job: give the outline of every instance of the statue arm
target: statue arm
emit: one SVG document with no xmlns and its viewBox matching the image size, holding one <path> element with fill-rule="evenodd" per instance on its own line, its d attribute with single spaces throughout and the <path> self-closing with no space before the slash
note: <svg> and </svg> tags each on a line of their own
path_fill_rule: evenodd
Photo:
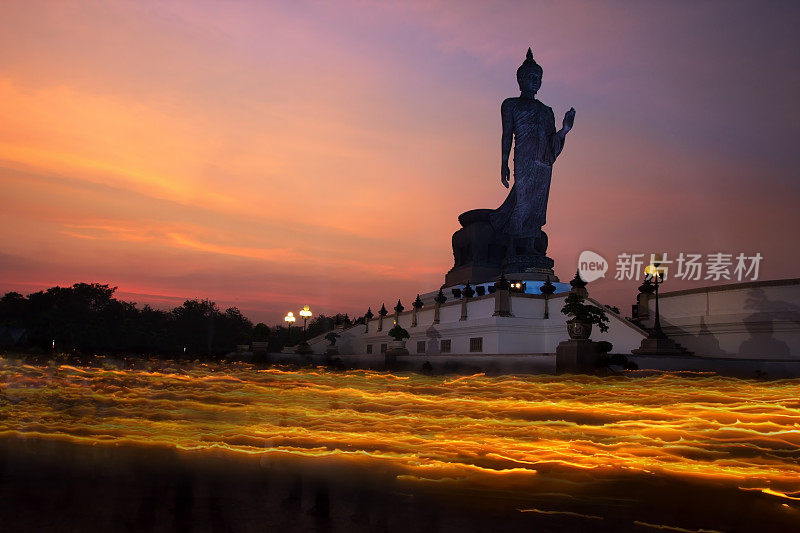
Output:
<svg viewBox="0 0 800 533">
<path fill-rule="evenodd" d="M 549 108 L 548 119 L 548 129 L 552 132 L 551 137 L 551 147 L 553 155 L 553 159 L 557 158 L 563 149 L 567 133 L 571 130 L 574 122 L 575 112 L 574 108 L 571 108 L 565 115 L 561 130 L 555 131 L 555 124 L 554 115 L 552 109 Z"/>
<path fill-rule="evenodd" d="M 507 189 L 509 185 L 510 173 L 508 163 L 510 155 L 513 137 L 513 125 L 512 102 L 508 99 L 502 103 L 501 108 L 502 133 L 501 142 L 501 182 Z"/>
</svg>

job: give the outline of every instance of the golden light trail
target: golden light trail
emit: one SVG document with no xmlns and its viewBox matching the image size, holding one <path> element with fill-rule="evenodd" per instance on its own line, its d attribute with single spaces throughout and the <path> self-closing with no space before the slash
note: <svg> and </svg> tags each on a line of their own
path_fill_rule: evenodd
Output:
<svg viewBox="0 0 800 533">
<path fill-rule="evenodd" d="M 260 369 L 244 364 L 175 364 L 152 361 L 147 369 L 81 368 L 66 365 L 34 366 L 0 358 L 0 434 L 105 444 L 164 445 L 186 450 L 216 449 L 233 454 L 283 454 L 364 464 L 389 464 L 407 482 L 467 482 L 476 486 L 523 486 L 555 471 L 574 475 L 626 473 L 670 476 L 690 480 L 703 479 L 763 493 L 792 504 L 800 495 L 800 380 L 760 382 L 710 376 L 690 377 L 667 375 L 636 378 L 600 378 L 589 376 L 469 376 L 456 379 L 412 374 L 402 375 L 365 371 L 332 372 L 321 369 Z"/>
</svg>

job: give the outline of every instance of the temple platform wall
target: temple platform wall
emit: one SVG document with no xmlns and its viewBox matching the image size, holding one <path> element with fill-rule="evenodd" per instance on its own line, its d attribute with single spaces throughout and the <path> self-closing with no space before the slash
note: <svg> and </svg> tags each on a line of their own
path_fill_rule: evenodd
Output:
<svg viewBox="0 0 800 533">
<path fill-rule="evenodd" d="M 642 369 L 674 371 L 715 372 L 746 377 L 760 376 L 785 377 L 800 375 L 800 279 L 735 284 L 663 293 L 659 296 L 663 330 L 673 339 L 695 354 L 686 356 L 631 356 L 631 350 L 638 348 L 652 325 L 655 301 L 648 302 L 649 318 L 642 321 L 643 328 L 608 309 L 609 331 L 602 334 L 596 326 L 591 334 L 592 341 L 609 341 L 613 346 L 612 353 L 629 355 Z M 555 364 L 555 352 L 559 343 L 568 339 L 565 317 L 560 311 L 567 293 L 556 294 L 547 299 L 539 295 L 512 292 L 509 296 L 511 316 L 495 316 L 495 294 L 486 294 L 465 300 L 452 297 L 439 308 L 439 322 L 435 323 L 435 304 L 427 304 L 416 312 L 416 324 L 412 325 L 414 312 L 405 309 L 398 317 L 399 324 L 411 334 L 405 345 L 410 354 L 397 359 L 411 370 L 427 361 L 436 368 L 447 364 L 449 368 L 486 368 L 506 372 L 512 367 L 525 372 L 545 371 Z M 395 314 L 384 316 L 381 331 L 378 317 L 371 319 L 368 329 L 363 323 L 341 331 L 337 344 L 342 359 L 355 358 L 351 364 L 374 368 L 383 364 L 383 354 L 391 340 L 388 333 L 394 323 Z M 310 341 L 315 357 L 321 357 L 329 344 L 321 336 Z M 484 359 L 509 356 L 488 366 Z M 596 306 L 601 303 L 589 298 Z"/>
<path fill-rule="evenodd" d="M 488 355 L 537 354 L 554 354 L 559 343 L 569 339 L 566 328 L 566 317 L 560 312 L 566 293 L 553 295 L 547 302 L 548 315 L 545 319 L 545 297 L 538 295 L 511 293 L 510 298 L 511 316 L 495 316 L 495 294 L 470 298 L 466 303 L 466 318 L 462 319 L 464 312 L 463 300 L 451 300 L 440 306 L 438 323 L 434 323 L 435 309 L 427 305 L 417 312 L 416 325 L 412 325 L 412 311 L 405 311 L 398 316 L 399 324 L 411 334 L 405 345 L 411 355 L 479 354 Z M 390 339 L 388 332 L 394 324 L 394 312 L 384 317 L 382 327 L 379 332 L 380 319 L 376 317 L 369 322 L 369 328 L 362 324 L 341 331 L 337 344 L 341 354 L 378 354 L 387 349 Z M 609 332 L 603 333 L 594 327 L 591 340 L 612 342 L 614 353 L 628 353 L 639 345 L 647 333 L 609 310 Z M 321 336 L 309 342 L 315 353 L 323 354 L 328 344 Z"/>
<path fill-rule="evenodd" d="M 800 279 L 749 282 L 662 293 L 660 297 L 660 311 L 662 328 L 666 334 L 696 354 L 710 357 L 800 360 Z M 654 315 L 655 299 L 650 298 L 648 304 L 648 320 L 643 323 L 650 326 Z"/>
</svg>

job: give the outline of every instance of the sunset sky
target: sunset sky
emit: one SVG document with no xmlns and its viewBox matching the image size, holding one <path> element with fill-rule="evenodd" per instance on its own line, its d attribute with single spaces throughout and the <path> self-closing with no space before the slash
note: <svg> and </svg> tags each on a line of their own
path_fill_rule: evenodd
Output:
<svg viewBox="0 0 800 533">
<path fill-rule="evenodd" d="M 450 239 L 464 210 L 498 206 L 508 193 L 500 184 L 500 101 L 519 92 L 514 75 L 529 45 L 545 71 L 540 99 L 553 108 L 558 124 L 570 105 L 577 110 L 575 126 L 554 169 L 547 225 L 557 276 L 569 280 L 581 250 L 594 250 L 614 263 L 619 252 L 762 253 L 761 279 L 797 277 L 800 182 L 800 40 L 800 7 L 787 2 L 320 2 L 39 2 L 26 0 L 0 3 L 0 291 L 28 292 L 81 281 L 111 283 L 123 299 L 167 308 L 193 297 L 212 298 L 222 307 L 237 305 L 252 319 L 272 323 L 304 303 L 323 313 L 342 311 L 353 315 L 439 288 L 452 262 Z M 617 281 L 610 277 L 589 285 L 593 296 L 629 311 L 638 283 Z M 690 286 L 676 280 L 670 289 Z"/>
</svg>

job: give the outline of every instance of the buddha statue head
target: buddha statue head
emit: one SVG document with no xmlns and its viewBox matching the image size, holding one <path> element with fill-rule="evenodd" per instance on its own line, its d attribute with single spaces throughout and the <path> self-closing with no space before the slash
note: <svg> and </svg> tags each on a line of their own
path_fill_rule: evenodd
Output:
<svg viewBox="0 0 800 533">
<path fill-rule="evenodd" d="M 543 70 L 534 60 L 531 48 L 529 47 L 524 61 L 517 71 L 517 79 L 520 89 L 523 94 L 531 97 L 537 93 L 541 85 Z"/>
</svg>

